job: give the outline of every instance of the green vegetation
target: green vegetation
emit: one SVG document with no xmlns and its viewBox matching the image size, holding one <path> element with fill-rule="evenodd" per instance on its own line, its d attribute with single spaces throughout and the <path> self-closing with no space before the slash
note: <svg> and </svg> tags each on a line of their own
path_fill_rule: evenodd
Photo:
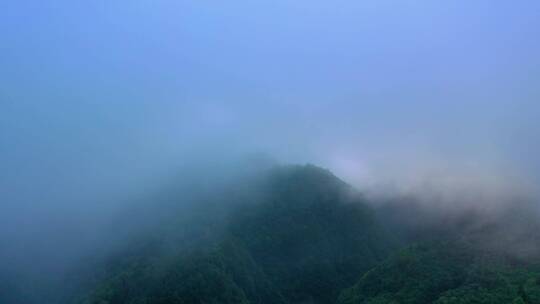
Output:
<svg viewBox="0 0 540 304">
<path fill-rule="evenodd" d="M 388 304 L 434 303 L 440 304 L 477 303 L 504 304 L 540 304 L 540 268 L 529 264 L 518 263 L 504 256 L 482 251 L 464 241 L 454 241 L 450 238 L 434 241 L 435 237 L 399 249 L 396 244 L 404 244 L 402 240 L 394 240 L 359 194 L 327 171 L 311 166 L 278 167 L 262 178 L 240 187 L 241 191 L 231 191 L 219 198 L 219 203 L 208 203 L 180 215 L 188 221 L 163 221 L 159 226 L 165 228 L 149 237 L 136 239 L 133 243 L 106 260 L 93 266 L 94 272 L 88 286 L 92 291 L 72 302 L 87 304 L 226 304 L 230 303 L 285 304 L 291 303 Z"/>
<path fill-rule="evenodd" d="M 95 304 L 138 303 L 333 303 L 341 290 L 353 284 L 360 275 L 384 259 L 393 248 L 389 237 L 377 223 L 371 210 L 354 196 L 351 188 L 326 171 L 312 166 L 277 168 L 257 184 L 262 190 L 255 195 L 243 196 L 248 201 L 232 204 L 234 211 L 226 225 L 213 227 L 224 233 L 210 233 L 220 236 L 195 250 L 166 251 L 159 249 L 162 245 L 152 244 L 150 249 L 119 257 L 109 265 L 106 276 L 83 302 Z M 164 244 L 171 240 L 159 240 Z M 214 213 L 208 209 L 208 216 Z M 200 229 L 201 234 L 206 233 L 204 229 Z"/>
<path fill-rule="evenodd" d="M 432 242 L 424 244 L 413 246 L 403 250 L 368 272 L 352 287 L 342 292 L 339 300 L 339 304 L 410 303 L 457 304 L 466 303 L 490 304 L 517 303 L 539 303 L 538 293 L 540 289 L 540 272 L 531 267 L 527 270 L 523 267 L 511 265 L 501 257 L 488 255 L 471 250 L 470 246 L 456 242 L 449 242 L 443 243 Z"/>
</svg>

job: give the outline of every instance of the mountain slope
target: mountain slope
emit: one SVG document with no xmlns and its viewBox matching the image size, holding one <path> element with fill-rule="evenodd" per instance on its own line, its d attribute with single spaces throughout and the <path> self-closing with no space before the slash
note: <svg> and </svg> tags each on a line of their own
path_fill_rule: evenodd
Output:
<svg viewBox="0 0 540 304">
<path fill-rule="evenodd" d="M 350 187 L 325 170 L 310 165 L 274 168 L 248 187 L 249 194 L 234 197 L 242 199 L 231 204 L 227 224 L 212 229 L 222 230 L 214 241 L 202 247 L 175 252 L 153 250 L 117 257 L 116 267 L 103 267 L 106 274 L 95 286 L 92 292 L 81 301 L 85 303 L 162 303 L 333 303 L 342 289 L 351 285 L 366 271 L 384 259 L 393 248 L 391 240 L 375 219 L 372 211 Z M 160 240 L 165 244 L 171 240 Z"/>
<path fill-rule="evenodd" d="M 474 251 L 472 245 L 454 242 L 428 242 L 419 245 L 415 245 L 402 250 L 368 272 L 352 287 L 343 291 L 339 300 L 338 304 L 354 304 L 395 303 L 410 304 L 419 303 L 452 304 L 470 303 L 487 304 L 525 303 L 536 304 L 540 303 L 540 269 L 531 265 L 514 265 L 501 257 Z"/>
</svg>

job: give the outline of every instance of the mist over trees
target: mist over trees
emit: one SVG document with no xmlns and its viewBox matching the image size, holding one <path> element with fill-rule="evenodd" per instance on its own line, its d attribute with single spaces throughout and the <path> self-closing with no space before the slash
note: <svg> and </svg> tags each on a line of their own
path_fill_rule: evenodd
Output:
<svg viewBox="0 0 540 304">
<path fill-rule="evenodd" d="M 280 165 L 270 162 L 238 162 L 215 171 L 202 169 L 204 174 L 178 180 L 159 188 L 122 209 L 103 227 L 103 233 L 92 249 L 76 257 L 62 274 L 48 273 L 38 276 L 28 273 L 5 272 L 0 291 L 4 303 L 78 303 L 82 304 L 159 303 L 334 303 L 347 304 L 370 303 L 536 303 L 540 300 L 540 256 L 536 250 L 538 239 L 536 218 L 525 203 L 512 205 L 498 211 L 498 216 L 486 218 L 485 214 L 472 214 L 465 210 L 447 217 L 413 197 L 396 197 L 375 201 L 333 175 L 330 171 L 311 165 Z"/>
<path fill-rule="evenodd" d="M 260 0 L 256 1 L 152 0 L 138 1 L 2 0 L 0 9 L 0 304 L 424 304 L 480 303 L 540 304 L 540 38 L 540 1 Z"/>
</svg>

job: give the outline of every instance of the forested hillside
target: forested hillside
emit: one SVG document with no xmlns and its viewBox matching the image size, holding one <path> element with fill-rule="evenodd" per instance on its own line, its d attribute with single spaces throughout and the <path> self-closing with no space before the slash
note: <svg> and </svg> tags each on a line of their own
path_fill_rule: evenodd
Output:
<svg viewBox="0 0 540 304">
<path fill-rule="evenodd" d="M 428 242 L 401 250 L 390 258 L 372 269 L 362 276 L 358 283 L 342 292 L 338 303 L 342 304 L 381 303 L 401 303 L 405 304 L 420 303 L 448 304 L 483 303 L 487 304 L 520 303 L 540 303 L 540 265 L 523 265 L 507 259 L 503 256 L 472 250 L 473 245 L 456 242 Z"/>
<path fill-rule="evenodd" d="M 241 199 L 230 204 L 231 211 L 221 225 L 203 225 L 199 229 L 177 226 L 178 233 L 190 229 L 195 231 L 201 239 L 213 234 L 211 240 L 195 248 L 171 249 L 163 244 L 170 243 L 174 233 L 168 233 L 143 248 L 137 247 L 116 256 L 100 266 L 103 273 L 91 293 L 79 300 L 84 303 L 264 303 L 334 303 L 342 289 L 351 286 L 364 273 L 386 258 L 395 247 L 391 237 L 376 220 L 372 210 L 367 206 L 358 193 L 327 171 L 313 166 L 292 166 L 272 169 L 252 186 L 260 188 L 235 197 Z M 214 220 L 219 217 L 213 210 L 206 210 L 196 225 L 210 222 L 203 219 L 205 213 Z"/>
<path fill-rule="evenodd" d="M 540 304 L 540 260 L 530 255 L 524 256 L 522 248 L 511 248 L 505 244 L 518 244 L 527 249 L 536 248 L 537 235 L 531 230 L 515 229 L 523 226 L 517 219 L 524 219 L 528 227 L 536 227 L 530 216 L 516 205 L 513 213 L 501 217 L 502 221 L 489 222 L 471 236 L 467 227 L 448 222 L 437 224 L 434 220 L 429 223 L 430 230 L 418 230 L 423 210 L 404 204 L 387 205 L 374 209 L 364 196 L 326 170 L 311 165 L 301 166 L 281 166 L 257 171 L 246 178 L 224 183 L 218 188 L 208 181 L 205 186 L 172 187 L 153 198 L 155 204 L 144 203 L 117 218 L 108 246 L 114 248 L 84 261 L 83 265 L 73 271 L 62 287 L 66 292 L 57 298 L 66 303 L 89 304 L 165 304 L 180 303 L 215 304 L 228 303 L 287 304 L 291 303 L 344 304 L 397 304 L 432 303 L 437 304 L 482 303 Z M 0 286 L 9 297 L 2 300 L 11 303 L 23 303 L 32 293 L 11 286 L 5 279 Z M 508 231 L 504 227 L 520 232 L 521 242 L 508 242 Z M 493 246 L 502 231 L 506 239 Z"/>
</svg>

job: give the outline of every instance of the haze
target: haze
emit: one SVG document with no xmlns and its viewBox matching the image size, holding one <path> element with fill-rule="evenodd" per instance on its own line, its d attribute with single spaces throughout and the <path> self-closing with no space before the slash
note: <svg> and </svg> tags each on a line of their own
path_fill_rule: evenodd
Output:
<svg viewBox="0 0 540 304">
<path fill-rule="evenodd" d="M 540 178 L 540 127 L 537 122 L 540 115 L 540 3 L 536 1 L 348 1 L 190 1 L 7 1 L 0 5 L 0 215 L 0 245 L 7 265 L 18 265 L 30 260 L 65 260 L 90 247 L 98 226 L 133 196 L 158 188 L 168 177 L 195 173 L 179 169 L 194 163 L 210 168 L 253 155 L 265 155 L 284 163 L 312 163 L 326 167 L 364 192 L 415 191 L 428 185 L 454 194 L 456 189 L 476 189 L 489 197 L 516 196 L 536 197 Z"/>
</svg>

